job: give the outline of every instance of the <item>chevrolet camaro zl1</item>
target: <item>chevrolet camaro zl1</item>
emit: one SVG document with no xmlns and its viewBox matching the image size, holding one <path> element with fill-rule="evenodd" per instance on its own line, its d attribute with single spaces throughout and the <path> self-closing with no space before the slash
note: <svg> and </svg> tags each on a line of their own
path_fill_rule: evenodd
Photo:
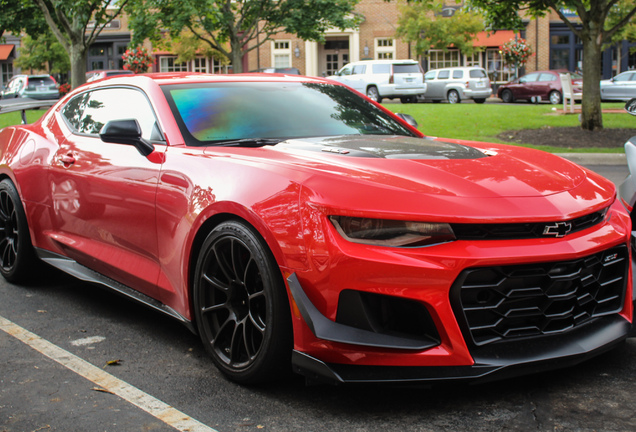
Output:
<svg viewBox="0 0 636 432">
<path fill-rule="evenodd" d="M 405 120 L 343 85 L 318 78 L 257 74 L 217 76 L 182 73 L 116 77 L 81 86 L 58 102 L 37 123 L 5 128 L 0 133 L 0 271 L 9 282 L 21 282 L 42 261 L 87 281 L 101 284 L 175 318 L 198 334 L 215 364 L 229 378 L 244 384 L 274 379 L 292 370 L 318 382 L 431 382 L 449 380 L 484 381 L 575 364 L 609 349 L 627 338 L 632 330 L 633 298 L 630 264 L 630 219 L 611 182 L 555 155 L 520 147 L 426 137 Z"/>
</svg>

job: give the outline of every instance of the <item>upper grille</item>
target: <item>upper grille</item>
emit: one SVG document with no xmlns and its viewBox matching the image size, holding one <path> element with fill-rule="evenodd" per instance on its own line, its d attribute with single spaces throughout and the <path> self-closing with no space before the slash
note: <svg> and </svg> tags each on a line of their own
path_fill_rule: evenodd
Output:
<svg viewBox="0 0 636 432">
<path fill-rule="evenodd" d="M 464 271 L 452 287 L 453 306 L 459 319 L 463 319 L 470 338 L 475 345 L 482 345 L 496 341 L 560 333 L 585 323 L 596 317 L 619 312 L 622 308 L 627 281 L 629 259 L 627 247 L 621 246 L 581 259 L 570 261 L 471 269 Z"/>
<path fill-rule="evenodd" d="M 569 233 L 577 232 L 595 225 L 601 222 L 605 217 L 607 209 L 605 209 L 594 213 L 568 221 L 563 221 L 532 223 L 487 224 L 451 224 L 453 230 L 457 239 L 464 240 L 490 240 L 513 239 L 523 239 L 549 237 L 562 237 Z"/>
</svg>

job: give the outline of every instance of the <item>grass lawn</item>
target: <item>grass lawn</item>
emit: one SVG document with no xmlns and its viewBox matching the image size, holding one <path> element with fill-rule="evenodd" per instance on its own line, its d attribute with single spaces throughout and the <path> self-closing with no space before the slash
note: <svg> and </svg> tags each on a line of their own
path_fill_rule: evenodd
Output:
<svg viewBox="0 0 636 432">
<path fill-rule="evenodd" d="M 9 126 L 19 124 L 21 123 L 21 112 L 17 111 L 19 112 L 14 112 L 3 114 L 0 111 L 0 129 Z M 43 116 L 46 111 L 45 108 L 41 110 L 27 110 L 27 121 L 30 123 L 34 122 Z"/>
<path fill-rule="evenodd" d="M 579 127 L 578 114 L 561 115 L 562 105 L 520 103 L 510 104 L 496 104 L 488 102 L 484 104 L 466 103 L 455 104 L 439 103 L 405 104 L 387 103 L 383 105 L 393 112 L 405 113 L 412 115 L 418 123 L 420 131 L 427 135 L 451 138 L 504 143 L 496 137 L 499 133 L 511 130 L 534 129 L 549 127 Z M 603 113 L 603 128 L 636 128 L 636 118 L 623 111 L 624 103 L 602 103 L 603 109 L 621 109 L 621 113 Z M 584 149 L 584 151 L 619 152 L 623 151 L 622 147 L 618 149 Z M 555 152 L 562 152 L 564 148 L 544 146 L 540 149 Z"/>
</svg>

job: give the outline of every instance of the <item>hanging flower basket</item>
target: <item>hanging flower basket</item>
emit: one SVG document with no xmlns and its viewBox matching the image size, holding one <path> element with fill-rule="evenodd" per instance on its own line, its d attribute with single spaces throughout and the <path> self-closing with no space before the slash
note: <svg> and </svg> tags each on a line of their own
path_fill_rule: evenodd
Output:
<svg viewBox="0 0 636 432">
<path fill-rule="evenodd" d="M 503 60 L 507 65 L 519 67 L 524 65 L 529 59 L 533 55 L 533 51 L 530 45 L 523 39 L 520 38 L 515 40 L 511 40 L 503 44 L 502 51 Z"/>
<path fill-rule="evenodd" d="M 153 63 L 153 58 L 144 47 L 138 45 L 138 47 L 126 50 L 122 57 L 124 63 L 123 68 L 126 70 L 130 70 L 136 73 L 144 73 L 149 70 Z"/>
</svg>

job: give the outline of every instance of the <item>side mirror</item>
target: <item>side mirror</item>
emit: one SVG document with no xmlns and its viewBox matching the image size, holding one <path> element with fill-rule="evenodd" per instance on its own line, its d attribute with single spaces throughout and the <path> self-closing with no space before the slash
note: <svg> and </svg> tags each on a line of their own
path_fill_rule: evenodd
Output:
<svg viewBox="0 0 636 432">
<path fill-rule="evenodd" d="M 636 116 L 636 98 L 633 98 L 627 102 L 625 106 L 625 110 L 630 114 Z"/>
<path fill-rule="evenodd" d="M 102 141 L 109 143 L 132 145 L 144 156 L 150 155 L 154 150 L 154 146 L 142 138 L 142 134 L 140 126 L 136 119 L 129 119 L 125 120 L 117 120 L 109 121 L 102 129 L 99 134 Z"/>
<path fill-rule="evenodd" d="M 418 125 L 417 121 L 410 115 L 409 114 L 397 113 L 395 114 L 411 126 L 417 129 Z"/>
</svg>

